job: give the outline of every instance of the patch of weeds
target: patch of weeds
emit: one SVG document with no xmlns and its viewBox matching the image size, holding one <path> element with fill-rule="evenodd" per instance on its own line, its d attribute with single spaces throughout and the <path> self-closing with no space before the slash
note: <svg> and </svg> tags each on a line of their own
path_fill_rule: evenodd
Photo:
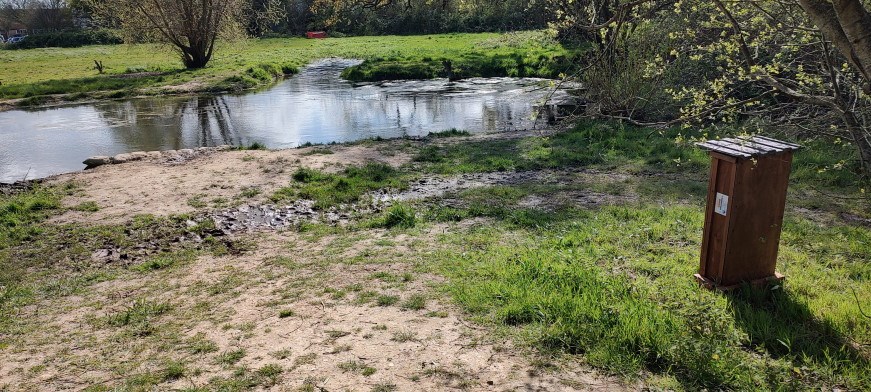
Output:
<svg viewBox="0 0 871 392">
<path fill-rule="evenodd" d="M 124 381 L 125 390 L 149 390 L 162 381 L 161 375 L 153 373 L 147 372 L 129 376 Z"/>
<path fill-rule="evenodd" d="M 257 187 L 249 187 L 245 189 L 240 193 L 239 197 L 242 198 L 252 198 L 257 196 L 261 193 L 261 189 Z"/>
<path fill-rule="evenodd" d="M 240 348 L 238 349 L 225 351 L 221 353 L 218 357 L 218 363 L 225 365 L 233 365 L 240 361 L 241 359 L 245 357 L 246 353 L 244 349 Z"/>
<path fill-rule="evenodd" d="M 212 203 L 214 207 L 220 207 L 225 206 L 228 202 L 229 201 L 225 198 L 221 197 L 216 197 L 211 200 L 211 204 Z"/>
<path fill-rule="evenodd" d="M 473 385 L 472 383 L 471 376 L 466 372 L 461 369 L 462 364 L 455 364 L 459 370 L 452 370 L 441 366 L 431 367 L 426 369 L 422 372 L 423 376 L 440 378 L 444 380 L 453 387 L 463 390 L 467 389 Z"/>
<path fill-rule="evenodd" d="M 187 341 L 187 351 L 193 354 L 205 354 L 219 351 L 217 344 L 212 341 L 207 339 L 203 333 L 199 333 Z"/>
<path fill-rule="evenodd" d="M 406 229 L 415 227 L 417 223 L 417 216 L 414 208 L 406 204 L 401 203 L 397 203 L 388 208 L 388 210 L 380 217 L 374 219 L 368 223 L 368 227 L 393 228 L 397 228 Z"/>
<path fill-rule="evenodd" d="M 392 392 L 397 390 L 398 388 L 395 384 L 391 383 L 378 383 L 372 387 L 370 391 L 373 392 Z"/>
<path fill-rule="evenodd" d="M 338 364 L 338 368 L 344 372 L 358 373 L 362 375 L 367 377 L 372 375 L 376 373 L 378 370 L 370 366 L 365 363 L 352 360 Z"/>
<path fill-rule="evenodd" d="M 0 195 L 0 250 L 17 244 L 38 234 L 40 229 L 34 225 L 47 217 L 52 213 L 58 212 L 61 206 L 61 200 L 65 192 L 62 188 L 38 187 L 31 190 L 9 196 Z"/>
<path fill-rule="evenodd" d="M 290 357 L 292 353 L 291 349 L 287 348 L 285 349 L 284 349 L 272 352 L 271 351 L 269 355 L 276 359 L 282 360 Z"/>
<path fill-rule="evenodd" d="M 330 354 L 336 354 L 344 352 L 351 351 L 352 347 L 349 345 L 337 345 L 339 346 L 334 346 L 332 350 L 331 349 Z"/>
<path fill-rule="evenodd" d="M 421 310 L 425 308 L 426 304 L 426 298 L 422 295 L 418 294 L 414 294 L 405 301 L 401 306 L 402 309 L 411 310 Z"/>
<path fill-rule="evenodd" d="M 379 295 L 376 299 L 376 304 L 379 306 L 391 306 L 395 304 L 400 300 L 399 296 L 382 294 L 383 295 Z"/>
<path fill-rule="evenodd" d="M 373 273 L 367 278 L 372 279 L 374 279 L 381 280 L 385 282 L 394 282 L 397 280 L 395 275 L 389 272 L 383 271 L 380 271 Z"/>
<path fill-rule="evenodd" d="M 295 312 L 291 309 L 284 309 L 280 310 L 278 315 L 280 319 L 281 318 L 286 318 L 291 317 L 295 315 Z"/>
<path fill-rule="evenodd" d="M 238 287 L 244 283 L 243 277 L 238 274 L 232 273 L 226 275 L 218 281 L 208 286 L 207 292 L 212 295 L 224 294 L 229 292 Z"/>
<path fill-rule="evenodd" d="M 168 361 L 161 372 L 161 377 L 164 382 L 177 380 L 183 377 L 187 374 L 187 370 L 185 365 L 181 362 L 175 361 Z"/>
<path fill-rule="evenodd" d="M 150 258 L 146 261 L 132 268 L 135 270 L 141 272 L 146 272 L 164 269 L 183 263 L 192 261 L 199 252 L 189 249 L 181 251 L 161 254 Z"/>
<path fill-rule="evenodd" d="M 297 390 L 300 392 L 315 392 L 320 389 L 320 390 L 324 390 L 318 387 L 318 384 L 323 382 L 324 380 L 316 378 L 318 377 L 309 376 L 304 379 L 302 386 Z"/>
<path fill-rule="evenodd" d="M 336 339 L 350 335 L 351 333 L 347 331 L 337 330 L 327 330 L 325 332 L 329 338 L 334 339 Z"/>
<path fill-rule="evenodd" d="M 317 358 L 317 353 L 310 353 L 298 357 L 294 360 L 293 369 L 300 367 L 298 366 L 313 364 Z"/>
<path fill-rule="evenodd" d="M 382 331 L 384 331 L 388 329 L 387 325 L 381 324 L 379 324 L 372 327 L 373 330 Z"/>
<path fill-rule="evenodd" d="M 273 265 L 280 266 L 289 270 L 295 270 L 299 268 L 300 264 L 298 263 L 292 258 L 288 256 L 275 256 L 268 259 L 267 262 L 268 264 Z"/>
<path fill-rule="evenodd" d="M 367 291 L 362 291 L 358 292 L 356 298 L 355 302 L 358 304 L 365 304 L 370 302 L 376 299 L 379 295 L 379 293 L 369 290 L 365 290 Z"/>
<path fill-rule="evenodd" d="M 198 209 L 207 207 L 207 202 L 203 200 L 207 195 L 203 194 L 198 194 L 191 197 L 187 200 L 187 205 Z"/>
<path fill-rule="evenodd" d="M 448 312 L 444 311 L 433 311 L 426 313 L 427 318 L 428 317 L 441 318 L 446 318 L 449 316 Z"/>
<path fill-rule="evenodd" d="M 99 211 L 99 207 L 97 203 L 93 201 L 87 201 L 79 204 L 73 207 L 72 206 L 72 210 L 83 212 L 94 212 Z"/>
<path fill-rule="evenodd" d="M 267 364 L 257 370 L 256 374 L 259 380 L 259 385 L 265 387 L 271 387 L 277 384 L 280 379 L 283 370 L 281 366 L 277 364 Z"/>
<path fill-rule="evenodd" d="M 136 336 L 144 336 L 149 335 L 153 332 L 154 328 L 152 324 L 153 319 L 169 311 L 170 307 L 168 303 L 162 302 L 154 302 L 143 299 L 138 299 L 132 305 L 121 311 L 107 317 L 106 321 L 108 325 L 116 327 L 124 327 L 128 329 Z"/>
<path fill-rule="evenodd" d="M 328 287 L 324 289 L 324 293 L 326 294 L 330 294 L 330 297 L 334 300 L 339 300 L 346 297 L 348 293 L 344 290 Z"/>
<path fill-rule="evenodd" d="M 374 163 L 363 166 L 354 166 L 346 168 L 340 173 L 334 174 L 306 168 L 300 168 L 292 176 L 295 182 L 291 186 L 279 189 L 271 198 L 275 202 L 286 200 L 305 199 L 313 200 L 316 208 L 321 209 L 342 204 L 356 203 L 365 193 L 384 188 L 404 189 L 408 186 L 407 175 L 387 165 Z"/>
<path fill-rule="evenodd" d="M 402 343 L 415 341 L 418 341 L 417 333 L 413 331 L 407 330 L 401 331 L 395 331 L 392 336 L 390 340 Z"/>
</svg>

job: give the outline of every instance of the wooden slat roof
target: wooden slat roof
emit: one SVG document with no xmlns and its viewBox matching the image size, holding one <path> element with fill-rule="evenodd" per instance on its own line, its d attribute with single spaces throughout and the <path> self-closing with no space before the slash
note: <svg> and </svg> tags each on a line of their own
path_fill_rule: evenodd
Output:
<svg viewBox="0 0 871 392">
<path fill-rule="evenodd" d="M 797 144 L 782 141 L 762 136 L 754 136 L 750 137 L 740 136 L 741 137 L 728 138 L 717 140 L 712 140 L 696 143 L 697 146 L 706 150 L 713 151 L 726 155 L 741 158 L 749 158 L 757 156 L 769 155 L 798 150 L 801 146 Z"/>
</svg>

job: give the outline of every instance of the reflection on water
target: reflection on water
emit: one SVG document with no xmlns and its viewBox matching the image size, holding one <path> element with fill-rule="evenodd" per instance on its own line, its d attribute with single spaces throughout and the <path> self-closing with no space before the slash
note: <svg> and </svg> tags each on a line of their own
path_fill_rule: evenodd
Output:
<svg viewBox="0 0 871 392">
<path fill-rule="evenodd" d="M 113 155 L 124 152 L 176 149 L 227 144 L 241 145 L 259 142 L 271 148 L 293 147 L 307 142 L 316 143 L 343 142 L 375 137 L 423 136 L 431 132 L 455 128 L 477 133 L 532 128 L 532 106 L 549 92 L 542 80 L 507 78 L 473 79 L 448 84 L 445 80 L 392 82 L 354 85 L 339 78 L 341 70 L 357 61 L 331 59 L 313 63 L 299 74 L 265 91 L 242 95 L 182 97 L 161 97 L 116 101 L 32 111 L 17 110 L 0 113 L 0 183 L 83 169 L 82 160 L 92 155 Z"/>
</svg>

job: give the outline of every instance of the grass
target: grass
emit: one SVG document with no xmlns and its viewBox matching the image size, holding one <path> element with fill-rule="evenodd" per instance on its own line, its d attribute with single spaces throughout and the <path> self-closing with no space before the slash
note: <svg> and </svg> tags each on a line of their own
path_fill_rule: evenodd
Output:
<svg viewBox="0 0 871 392">
<path fill-rule="evenodd" d="M 357 373 L 367 377 L 373 375 L 378 371 L 375 368 L 370 366 L 363 362 L 355 361 L 351 360 L 338 364 L 338 368 L 344 372 Z"/>
<path fill-rule="evenodd" d="M 401 343 L 410 342 L 414 342 L 418 341 L 417 333 L 413 331 L 407 330 L 403 330 L 401 331 L 397 331 L 392 334 L 391 340 Z"/>
<path fill-rule="evenodd" d="M 457 53 L 444 53 L 438 56 L 422 51 L 401 53 L 391 56 L 368 57 L 361 65 L 346 69 L 342 76 L 353 81 L 374 81 L 400 79 L 428 79 L 448 76 L 444 71 L 444 62 L 450 60 L 454 76 L 459 78 L 507 76 L 555 78 L 573 68 L 573 61 L 580 51 L 567 50 L 543 32 L 526 32 L 501 35 L 480 41 L 472 51 Z M 439 45 L 440 42 L 426 43 Z"/>
<path fill-rule="evenodd" d="M 512 74 L 556 75 L 572 53 L 545 37 L 543 33 L 532 32 L 520 34 L 444 34 L 440 35 L 331 38 L 319 40 L 292 38 L 253 39 L 220 43 L 208 68 L 186 71 L 170 48 L 151 44 L 143 44 L 0 51 L 0 69 L 3 76 L 0 98 L 27 98 L 23 104 L 37 105 L 51 100 L 48 95 L 65 94 L 64 100 L 76 100 L 96 98 L 118 98 L 128 96 L 167 93 L 164 87 L 185 85 L 200 92 L 234 91 L 265 85 L 279 77 L 297 72 L 298 68 L 315 59 L 334 57 L 357 58 L 370 60 L 350 75 L 356 80 L 432 76 L 441 66 L 441 59 L 452 59 L 458 72 L 464 75 L 501 73 L 505 76 Z M 93 68 L 94 59 L 102 61 L 106 68 L 106 75 L 99 75 Z M 62 76 L 57 73 L 58 68 L 65 70 Z M 144 70 L 148 73 L 129 73 Z"/>
<path fill-rule="evenodd" d="M 349 167 L 339 173 L 334 174 L 306 168 L 300 168 L 292 175 L 294 182 L 291 186 L 282 188 L 275 192 L 270 199 L 276 202 L 285 200 L 308 199 L 315 201 L 315 208 L 321 209 L 339 205 L 357 202 L 367 193 L 379 189 L 387 188 L 402 189 L 406 188 L 409 175 L 401 172 L 387 165 L 371 163 L 364 166 L 355 166 Z"/>
<path fill-rule="evenodd" d="M 378 306 L 390 306 L 394 305 L 399 302 L 400 298 L 395 295 L 389 295 L 384 294 L 377 296 L 375 301 Z"/>
<path fill-rule="evenodd" d="M 236 350 L 231 350 L 221 353 L 218 359 L 218 362 L 225 365 L 231 365 L 235 364 L 245 357 L 246 354 L 244 349 L 234 349 Z"/>
<path fill-rule="evenodd" d="M 418 294 L 414 294 L 405 301 L 401 306 L 402 309 L 411 310 L 423 310 L 426 306 L 426 298 L 422 295 Z"/>
<path fill-rule="evenodd" d="M 451 292 L 467 310 L 491 322 L 520 329 L 535 347 L 582 354 L 592 364 L 632 378 L 643 369 L 667 374 L 689 390 L 702 388 L 757 389 L 799 388 L 804 382 L 861 389 L 870 382 L 868 356 L 847 343 L 851 340 L 866 343 L 871 335 L 868 323 L 858 322 L 859 305 L 849 292 L 836 287 L 853 287 L 858 290 L 860 303 L 871 299 L 871 292 L 862 277 L 870 272 L 868 261 L 871 250 L 869 230 L 846 229 L 853 241 L 844 244 L 826 240 L 846 234 L 844 228 L 824 229 L 804 220 L 788 221 L 781 250 L 780 270 L 790 277 L 783 288 L 723 295 L 698 288 L 691 277 L 696 270 L 702 218 L 698 207 L 662 207 L 641 205 L 606 208 L 576 215 L 575 219 L 541 233 L 535 242 L 513 245 L 492 242 L 478 252 L 445 255 L 446 271 L 452 278 Z M 835 257 L 844 263 L 838 267 L 823 268 L 815 263 L 821 257 Z M 495 232 L 483 229 L 478 235 L 494 237 Z"/>
</svg>

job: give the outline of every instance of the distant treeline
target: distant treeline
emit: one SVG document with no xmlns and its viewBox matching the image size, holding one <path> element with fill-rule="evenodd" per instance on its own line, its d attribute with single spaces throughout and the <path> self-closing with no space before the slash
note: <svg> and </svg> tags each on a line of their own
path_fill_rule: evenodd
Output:
<svg viewBox="0 0 871 392">
<path fill-rule="evenodd" d="M 281 0 L 286 8 L 286 19 L 272 27 L 275 32 L 296 34 L 308 30 L 323 30 L 356 35 L 399 34 L 419 34 L 456 32 L 513 31 L 545 28 L 550 18 L 544 7 L 545 2 L 531 0 L 329 0 Z"/>
<path fill-rule="evenodd" d="M 123 44 L 123 39 L 111 31 L 105 30 L 74 30 L 72 31 L 50 32 L 34 34 L 29 36 L 25 39 L 16 43 L 7 45 L 7 49 L 24 49 L 54 47 L 79 47 L 88 45 Z"/>
</svg>

